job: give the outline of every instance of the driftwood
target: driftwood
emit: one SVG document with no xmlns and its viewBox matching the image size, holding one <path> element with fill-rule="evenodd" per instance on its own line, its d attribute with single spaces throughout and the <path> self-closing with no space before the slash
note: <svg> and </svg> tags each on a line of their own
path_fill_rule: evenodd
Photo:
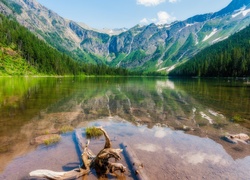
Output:
<svg viewBox="0 0 250 180">
<path fill-rule="evenodd" d="M 64 172 L 58 172 L 47 170 L 38 170 L 30 172 L 30 176 L 34 177 L 38 177 L 51 179 L 58 180 L 72 179 L 76 179 L 80 177 L 89 173 L 89 170 L 80 168 L 79 169 L 75 169 L 70 171 Z"/>
<path fill-rule="evenodd" d="M 124 150 L 124 155 L 131 167 L 132 171 L 132 173 L 134 173 L 136 179 L 141 180 L 147 180 L 149 179 L 146 174 L 145 172 L 143 163 L 140 161 L 136 155 L 136 154 L 133 150 L 129 145 L 128 143 L 124 142 L 121 145 L 121 146 Z"/>
<path fill-rule="evenodd" d="M 105 176 L 108 174 L 110 174 L 114 176 L 116 176 L 118 175 L 114 173 L 117 171 L 120 171 L 120 173 L 124 173 L 126 171 L 126 167 L 119 163 L 110 162 L 109 159 L 112 158 L 114 158 L 116 162 L 117 161 L 121 159 L 120 153 L 124 150 L 120 149 L 113 149 L 112 146 L 110 139 L 108 135 L 105 130 L 101 127 L 98 128 L 103 132 L 103 133 L 105 137 L 106 141 L 103 149 L 99 152 L 91 165 L 92 166 L 93 166 L 96 171 L 98 176 L 100 177 Z"/>
<path fill-rule="evenodd" d="M 120 154 L 122 151 L 122 149 L 113 149 L 111 143 L 110 139 L 107 133 L 102 127 L 98 127 L 98 129 L 102 131 L 105 137 L 106 142 L 105 143 L 104 148 L 96 155 L 88 148 L 89 142 L 89 141 L 83 146 L 82 142 L 80 139 L 80 135 L 79 135 L 76 130 L 76 137 L 78 140 L 78 144 L 80 149 L 82 153 L 82 158 L 83 164 L 81 167 L 65 172 L 58 172 L 47 170 L 38 170 L 30 172 L 30 176 L 36 177 L 40 177 L 57 180 L 58 179 L 62 180 L 67 179 L 76 179 L 79 177 L 86 175 L 90 172 L 91 169 L 95 169 L 97 173 L 98 177 L 104 177 L 108 175 L 109 174 L 115 176 L 119 175 L 116 173 L 119 172 L 122 174 L 126 171 L 126 167 L 120 163 L 112 162 L 108 161 L 112 158 L 116 161 L 120 160 L 121 158 Z"/>
</svg>

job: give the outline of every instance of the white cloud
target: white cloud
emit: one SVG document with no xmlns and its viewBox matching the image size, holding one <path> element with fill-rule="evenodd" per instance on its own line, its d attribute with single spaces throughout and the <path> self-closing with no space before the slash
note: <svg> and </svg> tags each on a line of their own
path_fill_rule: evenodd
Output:
<svg viewBox="0 0 250 180">
<path fill-rule="evenodd" d="M 139 24 L 142 25 L 147 25 L 151 23 L 157 23 L 158 19 L 157 18 L 147 19 L 148 18 L 143 18 L 140 22 Z"/>
<path fill-rule="evenodd" d="M 140 22 L 140 24 L 145 25 L 149 24 L 149 20 L 147 18 L 143 18 Z"/>
<path fill-rule="evenodd" d="M 137 0 L 137 4 L 147 6 L 156 6 L 161 3 L 165 2 L 167 0 Z"/>
<path fill-rule="evenodd" d="M 161 11 L 157 13 L 157 18 L 147 19 L 148 18 L 143 18 L 140 22 L 141 25 L 147 25 L 151 23 L 154 23 L 158 25 L 171 23 L 172 22 L 175 20 L 176 20 L 176 18 L 170 15 L 166 12 L 165 11 Z"/>
<path fill-rule="evenodd" d="M 154 18 L 150 19 L 151 22 L 156 23 L 157 22 L 157 18 Z"/>
<path fill-rule="evenodd" d="M 170 15 L 166 12 L 165 11 L 161 11 L 157 13 L 158 19 L 157 25 L 158 24 L 166 24 L 171 22 L 175 20 L 176 20 L 176 18 Z"/>
<path fill-rule="evenodd" d="M 178 1 L 179 0 L 169 0 L 170 3 L 174 3 Z"/>
<path fill-rule="evenodd" d="M 147 6 L 156 6 L 160 4 L 161 3 L 163 3 L 167 1 L 165 0 L 137 0 L 137 4 Z M 173 3 L 177 2 L 179 0 L 168 0 L 168 2 Z"/>
</svg>

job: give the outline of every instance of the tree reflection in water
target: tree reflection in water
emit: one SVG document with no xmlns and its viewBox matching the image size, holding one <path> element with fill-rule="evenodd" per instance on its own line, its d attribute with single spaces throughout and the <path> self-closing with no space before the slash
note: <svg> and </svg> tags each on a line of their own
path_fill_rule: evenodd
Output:
<svg viewBox="0 0 250 180">
<path fill-rule="evenodd" d="M 250 154 L 248 148 L 240 144 L 236 147 L 222 140 L 221 137 L 228 133 L 234 134 L 243 132 L 250 135 L 250 100 L 249 85 L 241 81 L 204 79 L 175 79 L 153 78 L 0 78 L 1 89 L 0 100 L 0 152 L 1 166 L 0 170 L 3 171 L 6 164 L 16 157 L 24 154 L 34 148 L 34 146 L 29 145 L 29 141 L 38 135 L 43 133 L 47 130 L 60 128 L 61 126 L 70 125 L 74 127 L 85 127 L 89 122 L 93 122 L 102 118 L 114 118 L 119 117 L 137 126 L 145 126 L 150 129 L 158 127 L 164 128 L 155 133 L 156 138 L 164 138 L 168 133 L 165 128 L 173 130 L 180 130 L 188 134 L 203 137 L 207 137 L 222 145 L 226 150 L 234 159 L 246 157 Z M 221 158 L 209 156 L 204 152 L 188 153 L 182 157 L 192 164 L 198 164 L 204 161 L 204 157 L 210 161 L 219 161 Z M 137 148 L 143 150 L 143 148 L 150 150 L 162 145 L 153 146 L 150 144 L 137 144 Z M 171 154 L 178 154 L 182 152 L 172 147 L 165 147 L 166 151 Z M 237 125 L 231 118 L 237 115 L 244 121 Z M 124 131 L 123 136 L 128 136 Z"/>
</svg>

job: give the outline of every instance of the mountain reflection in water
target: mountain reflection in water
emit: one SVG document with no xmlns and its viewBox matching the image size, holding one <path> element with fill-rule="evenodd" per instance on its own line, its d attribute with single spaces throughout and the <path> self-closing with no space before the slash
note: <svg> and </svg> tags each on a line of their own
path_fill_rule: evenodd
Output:
<svg viewBox="0 0 250 180">
<path fill-rule="evenodd" d="M 23 155 L 35 148 L 28 143 L 35 137 L 50 129 L 57 129 L 65 125 L 70 125 L 76 128 L 85 127 L 91 122 L 95 124 L 99 119 L 122 119 L 128 121 L 129 125 L 118 126 L 116 122 L 109 121 L 109 125 L 105 124 L 111 134 L 115 133 L 113 129 L 125 139 L 129 140 L 135 150 L 146 153 L 163 153 L 172 165 L 173 169 L 168 171 L 178 171 L 173 165 L 174 159 L 183 166 L 204 164 L 211 165 L 230 166 L 234 163 L 245 171 L 250 172 L 248 167 L 250 154 L 249 145 L 241 144 L 230 144 L 220 138 L 228 133 L 243 133 L 250 134 L 250 87 L 241 80 L 186 79 L 142 78 L 0 78 L 0 159 L 1 163 L 0 170 L 3 171 L 8 163 L 18 156 Z M 240 123 L 233 120 L 235 116 L 240 117 Z M 128 137 L 133 136 L 133 141 Z"/>
</svg>

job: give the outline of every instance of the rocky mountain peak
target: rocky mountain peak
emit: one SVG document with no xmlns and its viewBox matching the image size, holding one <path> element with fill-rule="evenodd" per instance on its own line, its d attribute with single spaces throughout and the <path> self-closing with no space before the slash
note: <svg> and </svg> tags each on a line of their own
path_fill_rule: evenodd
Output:
<svg viewBox="0 0 250 180">
<path fill-rule="evenodd" d="M 40 37 L 59 50 L 73 54 L 81 60 L 86 62 L 97 63 L 97 64 L 104 63 L 111 66 L 121 67 L 134 69 L 142 71 L 158 71 L 168 70 L 174 68 L 177 64 L 187 60 L 201 50 L 210 45 L 223 40 L 250 24 L 250 0 L 233 0 L 228 6 L 217 12 L 193 16 L 184 21 L 177 21 L 170 24 L 160 25 L 151 24 L 146 26 L 137 25 L 130 29 L 113 30 L 112 34 L 110 30 L 105 30 L 101 32 L 70 20 L 65 19 L 40 4 L 35 0 L 8 0 L 9 4 L 15 10 L 14 5 L 18 4 L 23 10 L 13 14 L 19 22 L 35 33 Z M 0 11 L 6 14 L 10 14 L 6 7 L 0 3 Z"/>
<path fill-rule="evenodd" d="M 227 6 L 221 10 L 213 14 L 212 18 L 213 18 L 217 16 L 224 16 L 228 14 L 232 13 L 237 10 L 242 8 L 242 7 L 250 5 L 250 0 L 232 0 L 232 2 Z"/>
<path fill-rule="evenodd" d="M 23 0 L 24 3 L 28 6 L 33 9 L 37 9 L 42 7 L 41 6 L 37 1 L 31 0 Z M 23 1 L 18 1 L 21 2 Z"/>
</svg>

